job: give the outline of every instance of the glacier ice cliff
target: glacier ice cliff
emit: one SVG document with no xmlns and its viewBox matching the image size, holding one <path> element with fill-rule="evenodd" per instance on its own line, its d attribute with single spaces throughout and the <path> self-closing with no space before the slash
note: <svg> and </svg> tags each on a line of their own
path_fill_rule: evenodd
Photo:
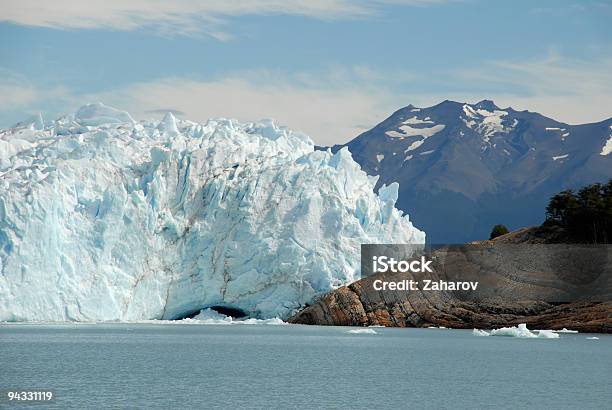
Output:
<svg viewBox="0 0 612 410">
<path fill-rule="evenodd" d="M 425 235 L 394 207 L 397 198 L 397 183 L 381 188 L 378 195 L 373 192 L 376 180 L 363 172 L 345 148 L 337 153 L 317 151 L 308 137 L 267 120 L 244 124 L 229 119 L 214 119 L 202 124 L 175 118 L 169 113 L 160 121 L 135 121 L 128 113 L 100 104 L 90 104 L 67 116 L 45 124 L 40 116 L 10 129 L 0 130 L 0 321 L 67 321 L 167 319 L 180 318 L 208 307 L 227 306 L 257 318 L 286 317 L 321 294 L 359 278 L 360 243 L 424 243 Z"/>
</svg>

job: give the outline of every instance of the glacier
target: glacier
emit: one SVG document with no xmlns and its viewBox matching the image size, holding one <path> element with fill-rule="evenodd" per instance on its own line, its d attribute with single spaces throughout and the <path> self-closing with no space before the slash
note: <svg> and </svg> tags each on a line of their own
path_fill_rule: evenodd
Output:
<svg viewBox="0 0 612 410">
<path fill-rule="evenodd" d="M 126 112 L 99 103 L 87 105 L 70 114 L 45 124 L 41 115 L 0 132 L 0 321 L 128 321 L 184 318 L 211 307 L 227 307 L 241 310 L 247 317 L 265 319 L 277 317 L 284 319 L 322 294 L 360 278 L 360 243 L 425 243 L 425 234 L 413 226 L 408 216 L 395 208 L 398 192 L 397 182 L 374 192 L 377 177 L 367 176 L 345 148 L 335 153 L 317 150 L 308 136 L 266 120 L 250 123 L 220 118 L 201 123 L 176 119 L 170 112 L 160 121 L 136 121 Z"/>
</svg>

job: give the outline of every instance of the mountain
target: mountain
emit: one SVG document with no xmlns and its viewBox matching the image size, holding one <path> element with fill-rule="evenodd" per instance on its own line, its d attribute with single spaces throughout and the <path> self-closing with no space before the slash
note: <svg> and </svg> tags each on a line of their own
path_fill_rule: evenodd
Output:
<svg viewBox="0 0 612 410">
<path fill-rule="evenodd" d="M 406 215 L 394 208 L 398 190 L 396 183 L 374 192 L 375 178 L 368 177 L 345 149 L 333 154 L 316 150 L 309 137 L 267 121 L 244 124 L 225 119 L 213 119 L 205 123 L 177 120 L 170 112 L 160 121 L 136 121 L 126 112 L 99 104 L 90 104 L 67 116 L 46 124 L 39 118 L 0 132 L 0 321 L 58 321 L 168 319 L 185 318 L 207 308 L 236 312 L 252 317 L 268 318 L 277 316 L 285 318 L 323 293 L 359 278 L 361 243 L 380 242 L 424 243 L 425 234 L 414 228 Z"/>
<path fill-rule="evenodd" d="M 552 194 L 567 188 L 576 188 L 594 182 L 605 182 L 612 177 L 612 119 L 592 124 L 571 125 L 554 120 L 537 113 L 497 107 L 493 101 L 485 100 L 473 104 L 445 101 L 429 108 L 418 108 L 410 105 L 397 111 L 372 129 L 360 135 L 345 145 L 332 147 L 333 153 L 346 145 L 354 158 L 369 175 L 380 175 L 378 185 L 400 182 L 398 207 L 409 213 L 416 226 L 426 231 L 429 243 L 458 243 L 487 238 L 493 225 L 501 223 L 512 229 L 542 223 L 546 203 Z"/>
</svg>

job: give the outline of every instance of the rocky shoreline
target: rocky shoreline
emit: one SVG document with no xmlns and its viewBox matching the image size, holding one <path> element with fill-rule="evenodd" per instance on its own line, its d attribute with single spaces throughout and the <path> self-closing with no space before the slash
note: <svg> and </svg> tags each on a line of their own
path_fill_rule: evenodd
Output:
<svg viewBox="0 0 612 410">
<path fill-rule="evenodd" d="M 424 328 L 433 326 L 462 329 L 489 329 L 526 323 L 529 328 L 560 330 L 564 328 L 592 333 L 612 333 L 612 302 L 582 302 L 556 306 L 548 303 L 528 301 L 519 303 L 490 305 L 460 301 L 434 301 L 423 298 L 387 301 L 374 294 L 364 290 L 364 284 L 360 281 L 336 290 L 326 295 L 317 302 L 301 311 L 289 319 L 290 323 L 315 325 L 413 327 Z"/>
<path fill-rule="evenodd" d="M 513 254 L 507 255 L 508 244 L 515 242 L 525 243 L 525 237 L 534 237 L 523 229 L 495 240 L 472 244 L 490 253 L 497 264 L 490 267 L 491 273 L 487 277 L 488 282 L 476 296 L 472 293 L 415 290 L 411 291 L 375 290 L 374 281 L 405 280 L 413 278 L 408 274 L 376 274 L 330 292 L 289 319 L 290 323 L 321 325 L 408 327 L 441 327 L 467 329 L 473 328 L 489 329 L 526 323 L 529 328 L 560 330 L 564 328 L 593 333 L 612 333 L 612 311 L 610 271 L 610 257 L 598 261 L 597 269 L 604 269 L 606 274 L 590 280 L 590 289 L 577 282 L 571 266 L 559 273 L 533 263 L 542 249 L 537 247 L 529 248 L 532 257 L 530 261 Z M 458 275 L 465 275 L 472 267 L 467 260 L 457 260 L 453 266 L 457 266 Z M 560 299 L 560 295 L 576 294 L 576 289 L 589 297 Z M 507 258 L 503 264 L 499 263 L 500 253 Z M 588 275 L 581 269 L 578 274 Z"/>
</svg>

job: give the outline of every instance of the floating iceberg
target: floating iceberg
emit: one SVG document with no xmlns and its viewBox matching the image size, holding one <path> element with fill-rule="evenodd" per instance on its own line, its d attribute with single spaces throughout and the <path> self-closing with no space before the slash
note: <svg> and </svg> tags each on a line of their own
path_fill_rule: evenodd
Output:
<svg viewBox="0 0 612 410">
<path fill-rule="evenodd" d="M 251 318 L 285 318 L 321 294 L 360 278 L 360 243 L 424 243 L 425 237 L 394 205 L 397 199 L 397 183 L 383 188 L 378 196 L 373 191 L 377 178 L 367 176 L 345 148 L 334 154 L 329 151 L 316 151 L 309 137 L 267 121 L 243 124 L 229 119 L 214 119 L 204 123 L 184 121 L 167 114 L 162 121 L 134 121 L 128 113 L 96 103 L 55 121 L 0 131 L 0 321 L 82 321 L 182 319 L 211 306 L 238 309 Z"/>
<path fill-rule="evenodd" d="M 202 309 L 197 315 L 192 318 L 187 318 L 179 320 L 146 320 L 138 321 L 138 323 L 155 324 L 178 324 L 201 325 L 289 325 L 278 317 L 268 319 L 246 318 L 238 318 L 238 319 L 219 313 L 212 309 Z"/>
<path fill-rule="evenodd" d="M 580 333 L 576 330 L 570 330 L 566 328 L 564 328 L 560 330 L 553 330 L 553 332 L 558 333 L 565 333 L 569 334 Z"/>
<path fill-rule="evenodd" d="M 507 337 L 528 338 L 559 338 L 559 335 L 550 330 L 536 330 L 533 332 L 529 330 L 525 324 L 520 324 L 515 327 L 505 327 L 498 329 L 494 329 L 488 332 L 484 330 L 477 329 L 473 329 L 473 335 L 478 336 L 503 336 Z"/>
<path fill-rule="evenodd" d="M 187 318 L 178 320 L 168 320 L 162 319 L 142 320 L 130 321 L 125 323 L 138 323 L 152 325 L 288 325 L 290 324 L 277 317 L 269 319 L 243 318 L 235 318 L 223 314 L 211 309 L 202 309 L 198 314 L 191 318 Z M 99 322 L 75 322 L 78 323 L 101 323 Z"/>
<path fill-rule="evenodd" d="M 346 333 L 355 334 L 377 334 L 377 333 L 374 329 L 368 328 L 364 328 L 366 329 L 352 329 L 347 331 Z"/>
<path fill-rule="evenodd" d="M 559 338 L 559 334 L 554 332 L 550 330 L 535 330 L 536 333 L 537 331 L 537 337 L 540 338 Z"/>
<path fill-rule="evenodd" d="M 473 335 L 478 336 L 490 336 L 489 332 L 488 332 L 484 330 L 474 328 L 472 332 Z"/>
</svg>

